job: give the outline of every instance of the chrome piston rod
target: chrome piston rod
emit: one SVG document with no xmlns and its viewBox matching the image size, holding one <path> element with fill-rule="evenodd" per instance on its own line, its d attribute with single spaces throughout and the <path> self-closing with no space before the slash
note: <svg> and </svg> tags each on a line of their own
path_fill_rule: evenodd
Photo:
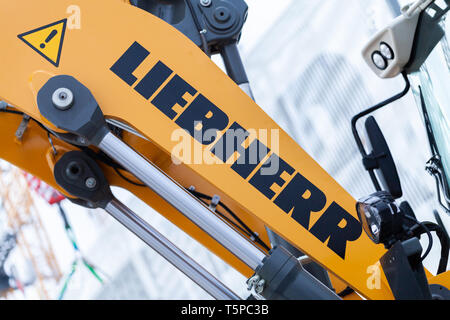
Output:
<svg viewBox="0 0 450 320">
<path fill-rule="evenodd" d="M 248 266 L 254 270 L 261 264 L 266 255 L 265 254 L 214 214 L 196 198 L 189 193 L 181 186 L 169 177 L 153 164 L 127 145 L 113 134 L 109 131 L 98 144 L 99 148 L 129 171 L 160 196 L 223 246 Z"/>
<path fill-rule="evenodd" d="M 108 213 L 152 248 L 212 296 L 216 299 L 221 300 L 240 300 L 240 298 L 221 282 L 171 242 L 129 208 L 115 198 L 106 205 L 105 209 Z"/>
</svg>

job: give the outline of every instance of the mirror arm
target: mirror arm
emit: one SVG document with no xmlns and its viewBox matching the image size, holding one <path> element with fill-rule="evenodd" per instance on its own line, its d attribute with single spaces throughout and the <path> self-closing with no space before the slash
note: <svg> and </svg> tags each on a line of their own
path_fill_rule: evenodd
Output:
<svg viewBox="0 0 450 320">
<path fill-rule="evenodd" d="M 388 99 L 380 103 L 365 110 L 353 117 L 351 122 L 352 128 L 352 132 L 356 143 L 360 152 L 363 157 L 363 163 L 366 169 L 369 173 L 371 179 L 377 191 L 381 191 L 381 187 L 379 182 L 374 172 L 374 168 L 370 168 L 370 163 L 368 163 L 372 157 L 366 153 L 364 146 L 360 137 L 356 126 L 358 121 L 362 118 L 390 104 L 402 98 L 409 92 L 411 85 L 407 75 L 404 71 L 402 75 L 405 82 L 405 87 L 403 91 Z M 366 168 L 366 162 L 368 166 Z"/>
</svg>

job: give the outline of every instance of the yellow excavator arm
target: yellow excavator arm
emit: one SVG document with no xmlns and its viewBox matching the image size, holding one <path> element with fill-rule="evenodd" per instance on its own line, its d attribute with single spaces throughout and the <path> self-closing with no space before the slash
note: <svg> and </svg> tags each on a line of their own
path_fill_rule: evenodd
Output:
<svg viewBox="0 0 450 320">
<path fill-rule="evenodd" d="M 56 163 L 72 150 L 93 154 L 109 184 L 127 189 L 248 278 L 255 273 L 255 265 L 232 252 L 220 241 L 186 216 L 169 200 L 153 189 L 142 186 L 147 182 L 122 166 L 116 166 L 101 157 L 102 143 L 92 143 L 90 135 L 76 136 L 70 126 L 63 126 L 47 113 L 47 92 L 56 80 L 69 76 L 89 90 L 109 124 L 119 124 L 122 129 L 115 136 L 148 160 L 187 194 L 217 195 L 229 211 L 209 209 L 212 217 L 225 222 L 233 220 L 235 214 L 252 232 L 235 225 L 226 224 L 258 250 L 262 257 L 268 256 L 270 247 L 269 230 L 287 241 L 330 273 L 336 288 L 349 286 L 366 299 L 393 299 L 392 291 L 378 263 L 386 251 L 382 245 L 375 245 L 364 232 L 356 214 L 356 201 L 197 46 L 181 32 L 162 20 L 123 1 L 93 0 L 70 0 L 8 1 L 0 0 L 0 25 L 0 59 L 2 67 L 0 75 L 0 97 L 10 105 L 0 115 L 2 143 L 0 154 L 2 158 L 45 181 L 72 199 L 76 197 L 56 183 L 54 172 Z M 65 106 L 66 92 L 59 96 L 61 103 L 54 113 L 72 112 L 68 120 L 78 121 L 86 112 L 75 108 L 88 101 L 73 89 L 73 99 Z M 435 277 L 428 273 L 429 282 L 450 286 L 448 272 Z M 23 134 L 18 138 L 16 132 L 25 116 L 31 117 Z"/>
</svg>

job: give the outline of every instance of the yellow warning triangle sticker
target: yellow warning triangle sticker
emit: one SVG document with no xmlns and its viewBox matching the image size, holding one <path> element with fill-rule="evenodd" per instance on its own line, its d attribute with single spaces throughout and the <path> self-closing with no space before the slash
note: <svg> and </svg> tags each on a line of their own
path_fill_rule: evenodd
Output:
<svg viewBox="0 0 450 320">
<path fill-rule="evenodd" d="M 38 28 L 19 35 L 18 34 L 18 38 L 24 42 L 34 50 L 58 68 L 61 55 L 63 44 L 67 21 L 67 19 L 64 19 Z"/>
</svg>

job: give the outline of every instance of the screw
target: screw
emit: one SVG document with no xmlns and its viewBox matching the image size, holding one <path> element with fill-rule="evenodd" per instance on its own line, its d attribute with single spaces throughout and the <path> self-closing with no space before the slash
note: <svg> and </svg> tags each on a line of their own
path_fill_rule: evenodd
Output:
<svg viewBox="0 0 450 320">
<path fill-rule="evenodd" d="M 200 0 L 200 4 L 205 7 L 207 7 L 211 5 L 212 1 L 213 0 Z"/>
<path fill-rule="evenodd" d="M 95 188 L 95 187 L 97 184 L 97 182 L 95 178 L 91 177 L 87 179 L 86 180 L 85 184 L 87 188 L 91 189 Z"/>
<path fill-rule="evenodd" d="M 87 139 L 83 137 L 78 137 L 78 139 L 77 139 L 80 144 L 84 145 L 88 143 Z"/>
<path fill-rule="evenodd" d="M 72 106 L 74 98 L 72 91 L 66 88 L 60 88 L 56 90 L 55 90 L 52 96 L 52 101 L 55 107 L 60 110 L 66 110 L 70 108 Z"/>
<path fill-rule="evenodd" d="M 262 294 L 262 293 L 264 290 L 265 285 L 265 281 L 266 280 L 262 279 L 256 284 L 255 291 L 258 294 Z"/>
</svg>

